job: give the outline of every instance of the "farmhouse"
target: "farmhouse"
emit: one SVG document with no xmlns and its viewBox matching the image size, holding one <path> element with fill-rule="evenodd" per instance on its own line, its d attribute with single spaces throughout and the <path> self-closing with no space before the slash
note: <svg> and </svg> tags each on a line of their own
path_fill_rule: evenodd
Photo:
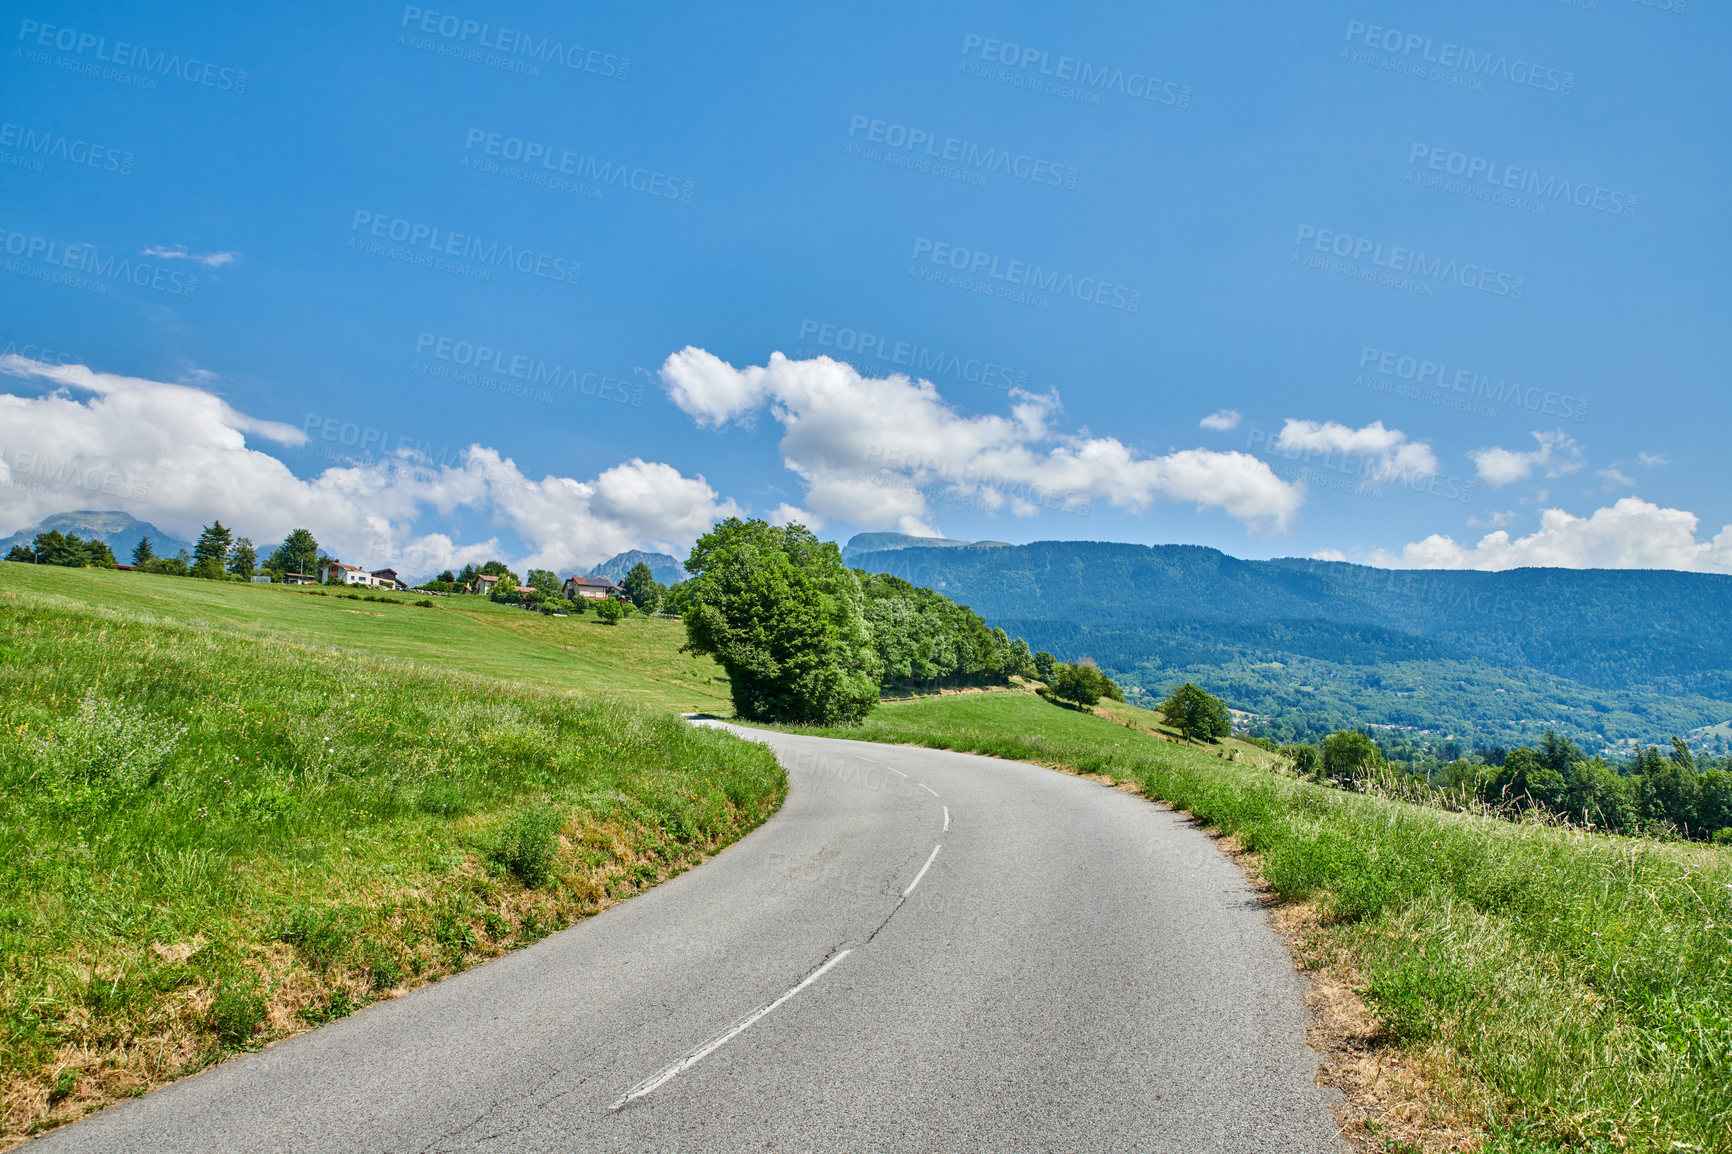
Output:
<svg viewBox="0 0 1732 1154">
<path fill-rule="evenodd" d="M 324 569 L 324 583 L 375 588 L 389 588 L 394 589 L 400 587 L 392 570 L 382 570 L 377 573 L 369 572 L 359 567 L 332 560 Z M 389 573 L 389 577 L 380 576 Z"/>
<path fill-rule="evenodd" d="M 604 600 L 610 598 L 623 599 L 625 595 L 623 589 L 608 578 L 571 576 L 565 581 L 563 587 L 564 596 L 569 599 Z"/>
</svg>

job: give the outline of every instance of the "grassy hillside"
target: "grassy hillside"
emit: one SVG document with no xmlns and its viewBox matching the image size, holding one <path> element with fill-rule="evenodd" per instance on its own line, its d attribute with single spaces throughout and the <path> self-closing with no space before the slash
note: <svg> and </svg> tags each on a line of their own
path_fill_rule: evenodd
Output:
<svg viewBox="0 0 1732 1154">
<path fill-rule="evenodd" d="M 61 596 L 81 604 L 97 604 L 175 622 L 233 630 L 254 637 L 300 642 L 348 651 L 403 658 L 437 668 L 473 673 L 553 690 L 600 692 L 665 711 L 731 709 L 725 679 L 712 659 L 679 653 L 686 637 L 679 621 L 631 616 L 615 626 L 602 626 L 593 614 L 554 618 L 474 597 L 433 598 L 433 610 L 414 606 L 420 595 L 394 594 L 394 603 L 348 599 L 323 587 L 296 587 L 218 582 L 110 570 L 78 569 L 0 562 L 0 589 Z"/>
<path fill-rule="evenodd" d="M 283 1036 L 537 938 L 698 861 L 760 823 L 779 803 L 785 780 L 766 749 L 682 724 L 665 706 L 708 701 L 666 622 L 629 622 L 596 641 L 604 627 L 481 608 L 428 610 L 194 581 L 0 564 L 0 1144 L 201 1066 L 226 1052 Z M 562 691 L 602 683 L 662 708 Z M 467 666 L 514 680 L 454 671 Z"/>
<path fill-rule="evenodd" d="M 1245 747 L 1209 750 L 1155 739 L 1125 706 L 1112 719 L 1062 709 L 1028 694 L 999 693 L 922 700 L 880 708 L 861 730 L 834 731 L 831 735 L 957 749 L 1060 765 L 1133 783 L 1247 845 L 1279 898 L 1317 911 L 1312 956 L 1345 958 L 1380 1028 L 1371 1057 L 1374 1072 L 1392 1054 L 1434 1083 L 1431 1098 L 1443 1115 L 1469 1118 L 1493 1150 L 1732 1150 L 1732 855 L 1723 849 L 1643 842 L 1447 813 L 1305 783 L 1272 772 Z"/>
</svg>

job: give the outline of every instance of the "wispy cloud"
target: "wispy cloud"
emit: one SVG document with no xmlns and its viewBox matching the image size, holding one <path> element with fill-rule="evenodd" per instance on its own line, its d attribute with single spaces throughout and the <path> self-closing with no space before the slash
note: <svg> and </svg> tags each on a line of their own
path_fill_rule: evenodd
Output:
<svg viewBox="0 0 1732 1154">
<path fill-rule="evenodd" d="M 241 253 L 229 251 L 222 251 L 206 253 L 193 253 L 184 245 L 152 246 L 141 250 L 141 255 L 155 257 L 161 259 L 188 260 L 213 269 L 219 268 L 239 260 Z"/>
</svg>

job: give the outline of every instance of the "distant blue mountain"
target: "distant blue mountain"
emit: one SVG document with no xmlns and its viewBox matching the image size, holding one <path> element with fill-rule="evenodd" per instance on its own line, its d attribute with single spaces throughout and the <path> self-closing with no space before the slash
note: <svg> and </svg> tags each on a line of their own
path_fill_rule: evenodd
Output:
<svg viewBox="0 0 1732 1154">
<path fill-rule="evenodd" d="M 141 538 L 149 536 L 155 555 L 172 556 L 183 549 L 191 553 L 192 545 L 165 532 L 152 524 L 140 521 L 123 512 L 86 510 L 51 515 L 36 526 L 18 532 L 0 541 L 0 556 L 16 545 L 30 546 L 37 535 L 53 531 L 76 535 L 85 540 L 101 540 L 107 543 L 121 564 L 128 564 L 134 549 Z"/>
<path fill-rule="evenodd" d="M 845 563 L 852 565 L 855 558 L 869 553 L 891 551 L 909 548 L 936 548 L 1003 547 L 1006 543 L 994 541 L 980 541 L 976 542 L 938 537 L 925 537 L 893 532 L 870 532 L 855 534 L 842 548 L 842 556 Z"/>
<path fill-rule="evenodd" d="M 671 586 L 687 579 L 688 575 L 682 564 L 670 555 L 631 549 L 593 567 L 585 576 L 608 578 L 616 582 L 622 581 L 634 566 L 641 562 L 647 564 L 658 582 Z"/>
<path fill-rule="evenodd" d="M 1400 571 L 1305 559 L 1241 560 L 1205 547 L 1055 540 L 985 550 L 919 541 L 863 552 L 856 537 L 848 563 L 931 587 L 1064 660 L 1088 655 L 1125 684 L 1159 698 L 1174 684 L 1192 680 L 1260 718 L 1272 737 L 1312 736 L 1345 726 L 1373 724 L 1470 742 L 1528 742 L 1553 727 L 1597 750 L 1688 733 L 1711 749 L 1726 749 L 1732 711 L 1732 576 L 1659 570 Z"/>
</svg>

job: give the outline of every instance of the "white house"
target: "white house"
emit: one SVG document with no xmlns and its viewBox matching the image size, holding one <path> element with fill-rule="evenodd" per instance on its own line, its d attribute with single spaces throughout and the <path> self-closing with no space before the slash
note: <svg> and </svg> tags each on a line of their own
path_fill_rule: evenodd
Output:
<svg viewBox="0 0 1732 1154">
<path fill-rule="evenodd" d="M 572 576 L 565 580 L 562 591 L 565 597 L 569 599 L 581 598 L 595 600 L 603 600 L 613 597 L 622 599 L 625 595 L 623 590 L 611 580 L 606 578 Z"/>
<path fill-rule="evenodd" d="M 385 569 L 377 573 L 370 572 L 353 565 L 333 561 L 326 566 L 324 573 L 324 583 L 375 588 L 387 588 L 394 589 L 398 587 L 394 572 Z M 387 573 L 389 577 L 380 576 Z"/>
</svg>

